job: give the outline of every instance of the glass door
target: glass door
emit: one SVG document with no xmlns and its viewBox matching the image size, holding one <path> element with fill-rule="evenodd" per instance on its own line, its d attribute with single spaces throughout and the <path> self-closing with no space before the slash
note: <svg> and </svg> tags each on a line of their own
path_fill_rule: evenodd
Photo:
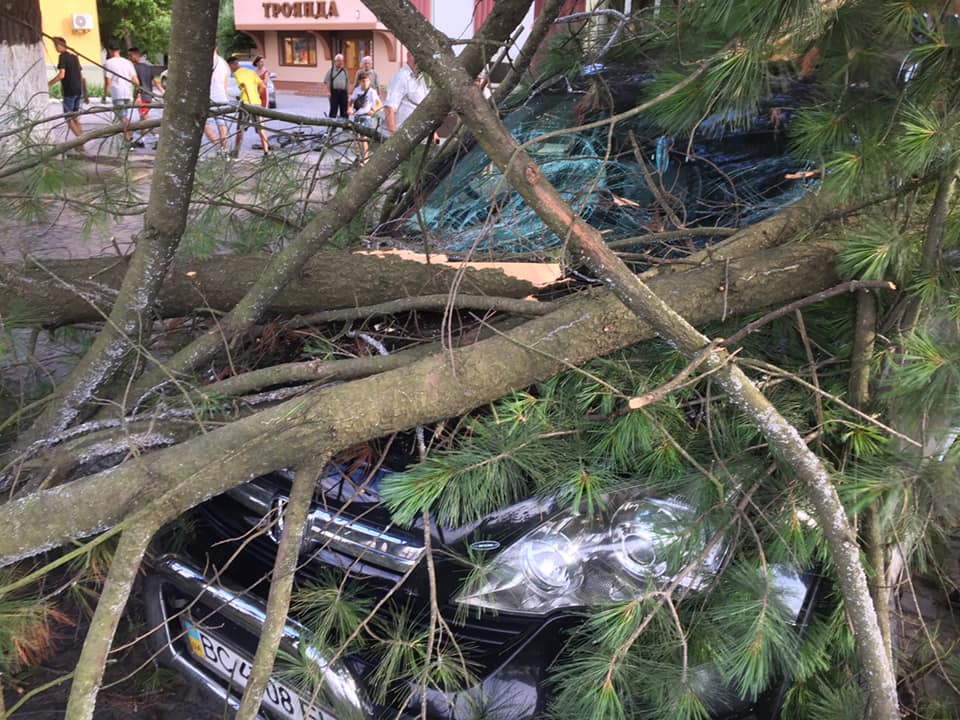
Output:
<svg viewBox="0 0 960 720">
<path fill-rule="evenodd" d="M 344 55 L 344 65 L 348 72 L 350 85 L 350 90 L 352 90 L 356 75 L 360 67 L 362 58 L 368 55 L 372 56 L 373 41 L 372 40 L 372 33 L 362 33 L 362 34 L 346 36 L 341 35 L 341 48 L 340 52 Z"/>
</svg>

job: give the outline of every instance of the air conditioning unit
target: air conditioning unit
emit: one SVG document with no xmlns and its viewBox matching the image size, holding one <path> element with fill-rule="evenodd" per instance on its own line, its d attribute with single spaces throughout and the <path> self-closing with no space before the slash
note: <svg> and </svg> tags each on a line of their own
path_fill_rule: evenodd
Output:
<svg viewBox="0 0 960 720">
<path fill-rule="evenodd" d="M 93 29 L 93 16 L 88 14 L 72 14 L 72 26 L 74 31 L 79 32 L 85 32 Z"/>
</svg>

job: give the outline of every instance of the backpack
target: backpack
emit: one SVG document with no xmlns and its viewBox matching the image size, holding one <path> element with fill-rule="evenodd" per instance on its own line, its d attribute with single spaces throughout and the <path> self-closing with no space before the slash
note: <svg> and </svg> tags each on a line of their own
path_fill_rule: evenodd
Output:
<svg viewBox="0 0 960 720">
<path fill-rule="evenodd" d="M 354 99 L 353 108 L 355 112 L 360 110 L 364 105 L 366 101 L 369 90 L 358 96 Z"/>
</svg>

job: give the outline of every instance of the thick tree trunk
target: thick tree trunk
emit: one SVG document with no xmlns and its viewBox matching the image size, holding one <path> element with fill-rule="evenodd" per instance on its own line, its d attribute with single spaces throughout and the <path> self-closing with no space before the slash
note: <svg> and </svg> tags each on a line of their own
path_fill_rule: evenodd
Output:
<svg viewBox="0 0 960 720">
<path fill-rule="evenodd" d="M 527 322 L 516 329 L 465 348 L 438 353 L 406 367 L 363 380 L 330 387 L 238 421 L 167 450 L 146 455 L 115 468 L 60 487 L 34 493 L 0 507 L 0 525 L 8 529 L 0 535 L 0 565 L 113 526 L 165 492 L 168 506 L 182 511 L 251 478 L 282 467 L 295 467 L 319 453 L 335 452 L 391 432 L 459 415 L 587 360 L 653 337 L 655 332 L 608 292 L 592 291 L 567 300 L 557 312 Z M 678 311 L 698 324 L 718 320 L 722 309 L 723 279 L 728 278 L 727 303 L 730 313 L 743 313 L 783 303 L 835 284 L 831 249 L 814 245 L 797 245 L 774 250 L 722 266 L 708 267 L 652 280 L 650 288 Z"/>
<path fill-rule="evenodd" d="M 352 175 L 350 183 L 337 194 L 296 238 L 272 258 L 262 275 L 231 312 L 218 321 L 217 327 L 185 348 L 168 361 L 165 368 L 152 371 L 133 387 L 133 396 L 140 395 L 172 375 L 176 376 L 190 371 L 220 352 L 224 342 L 244 332 L 259 319 L 276 294 L 294 278 L 306 261 L 320 249 L 338 229 L 346 225 L 379 189 L 388 176 L 396 170 L 402 160 L 440 124 L 450 108 L 449 99 L 442 93 L 432 92 L 411 115 L 397 133 L 371 156 L 369 162 Z M 478 43 L 467 46 L 460 57 L 465 67 L 475 74 L 482 69 L 484 41 L 503 42 L 521 21 L 529 5 L 529 0 L 505 0 L 496 4 L 478 34 Z"/>
<path fill-rule="evenodd" d="M 21 125 L 23 119 L 18 113 L 25 111 L 32 116 L 45 114 L 47 107 L 47 81 L 43 42 L 41 31 L 41 14 L 38 0 L 0 0 L 0 67 L 4 68 L 0 76 L 0 128 Z"/>
<path fill-rule="evenodd" d="M 179 30 L 171 38 L 170 90 L 167 96 L 151 191 L 143 229 L 106 325 L 65 383 L 56 390 L 56 399 L 48 404 L 32 426 L 17 442 L 20 449 L 66 428 L 80 416 L 85 406 L 134 356 L 151 319 L 151 309 L 185 226 L 193 185 L 194 171 L 209 100 L 210 49 L 215 41 L 218 4 L 200 0 L 174 0 L 170 22 Z"/>
<path fill-rule="evenodd" d="M 324 251 L 307 260 L 295 277 L 264 306 L 264 313 L 305 314 L 334 309 L 373 305 L 403 298 L 449 293 L 455 285 L 461 293 L 520 299 L 536 292 L 537 285 L 499 270 L 466 268 L 461 277 L 459 267 L 417 262 L 396 257 Z M 102 320 L 110 313 L 130 263 L 130 258 L 98 258 L 78 260 L 27 261 L 22 265 L 0 265 L 0 316 L 19 318 L 17 323 L 49 327 Z M 200 261 L 179 257 L 170 264 L 157 299 L 155 313 L 161 317 L 181 317 L 206 308 L 227 313 L 257 282 L 263 270 L 263 256 L 222 256 Z"/>
</svg>

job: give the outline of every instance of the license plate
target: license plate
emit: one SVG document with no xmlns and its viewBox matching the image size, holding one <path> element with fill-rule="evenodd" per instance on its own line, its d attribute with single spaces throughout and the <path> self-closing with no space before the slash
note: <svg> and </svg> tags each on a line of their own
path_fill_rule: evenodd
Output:
<svg viewBox="0 0 960 720">
<path fill-rule="evenodd" d="M 191 653 L 206 667 L 211 669 L 228 681 L 232 690 L 242 690 L 247 684 L 251 671 L 250 661 L 213 635 L 191 623 L 184 621 L 186 635 Z M 272 678 L 269 682 L 263 696 L 262 706 L 268 709 L 272 715 L 289 720 L 337 720 L 334 716 L 303 700 L 295 690 Z"/>
</svg>

